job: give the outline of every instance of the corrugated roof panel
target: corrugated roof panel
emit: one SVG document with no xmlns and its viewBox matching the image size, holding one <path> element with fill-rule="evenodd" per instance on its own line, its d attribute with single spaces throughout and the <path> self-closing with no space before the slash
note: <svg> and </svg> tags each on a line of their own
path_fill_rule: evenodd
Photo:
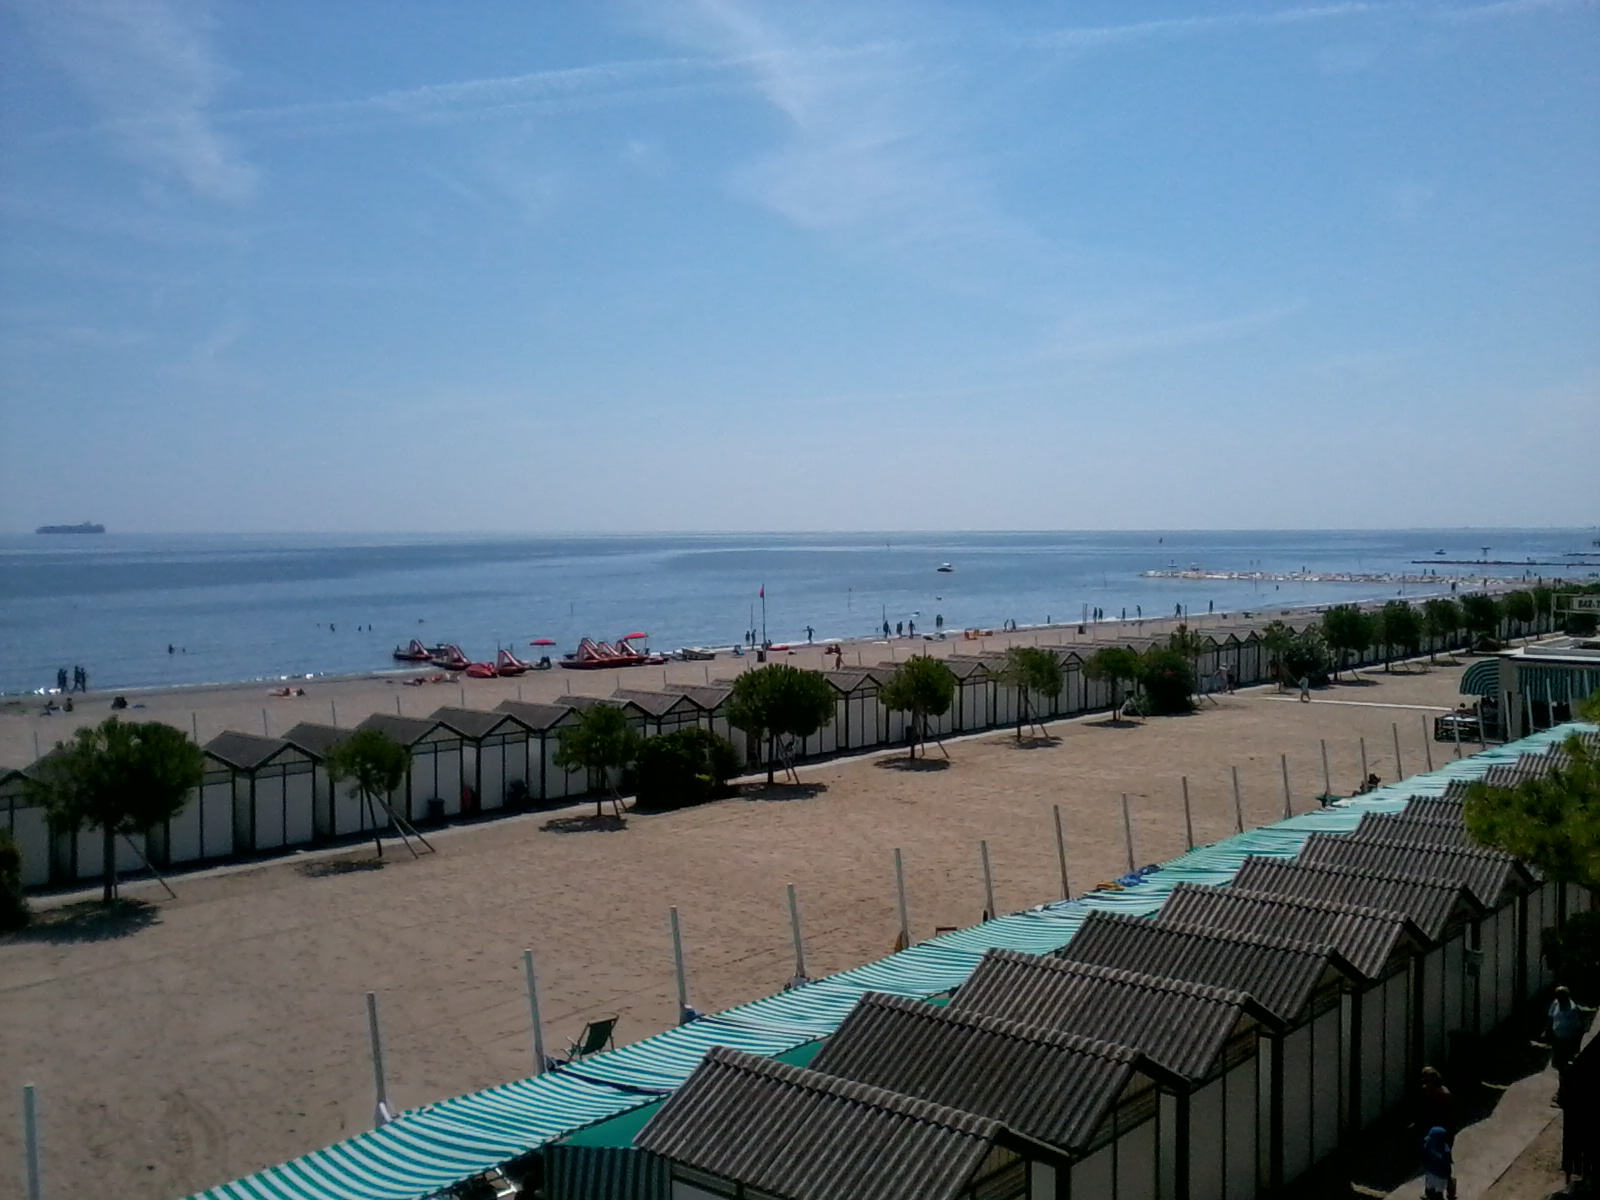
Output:
<svg viewBox="0 0 1600 1200">
<path fill-rule="evenodd" d="M 1500 905 L 1507 890 L 1525 890 L 1533 885 L 1532 875 L 1508 854 L 1481 848 L 1424 844 L 1404 841 L 1376 841 L 1354 835 L 1313 834 L 1302 849 L 1299 858 L 1309 864 L 1328 864 L 1389 873 L 1410 873 L 1457 882 L 1467 887 L 1481 904 L 1492 909 Z"/>
<path fill-rule="evenodd" d="M 1482 907 L 1464 885 L 1451 880 L 1295 860 L 1248 858 L 1234 879 L 1234 887 L 1260 893 L 1362 906 L 1366 908 L 1400 912 L 1408 916 L 1431 942 L 1442 936 L 1454 918 L 1480 915 Z"/>
</svg>

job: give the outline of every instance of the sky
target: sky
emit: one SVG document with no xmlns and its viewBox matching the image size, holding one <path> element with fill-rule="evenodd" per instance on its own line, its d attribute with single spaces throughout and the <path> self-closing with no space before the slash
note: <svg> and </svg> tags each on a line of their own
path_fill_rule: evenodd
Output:
<svg viewBox="0 0 1600 1200">
<path fill-rule="evenodd" d="M 1600 8 L 1594 0 L 1383 3 L 787 3 L 495 0 L 453 5 L 397 0 L 0 0 L 0 530 L 90 518 L 127 532 L 1270 528 L 1589 525 L 1600 521 Z"/>
</svg>

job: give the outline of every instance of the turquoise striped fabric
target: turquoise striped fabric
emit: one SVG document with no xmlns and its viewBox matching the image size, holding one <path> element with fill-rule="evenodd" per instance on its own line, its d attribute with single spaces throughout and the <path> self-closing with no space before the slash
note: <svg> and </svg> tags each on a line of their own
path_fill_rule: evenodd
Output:
<svg viewBox="0 0 1600 1200">
<path fill-rule="evenodd" d="M 1365 812 L 1399 812 L 1411 796 L 1442 794 L 1452 780 L 1480 778 L 1491 766 L 1544 750 L 1589 725 L 1571 724 L 1485 751 L 1367 794 L 1195 849 L 1122 890 L 1108 890 L 1010 915 L 948 934 L 855 969 L 716 1014 L 555 1072 L 410 1110 L 382 1127 L 249 1177 L 200 1193 L 192 1200 L 418 1200 L 586 1126 L 652 1102 L 682 1084 L 713 1044 L 772 1056 L 832 1033 L 865 991 L 916 997 L 934 996 L 960 986 L 991 947 L 1045 954 L 1066 944 L 1092 910 L 1153 915 L 1178 883 L 1227 884 L 1249 855 L 1292 858 L 1312 832 L 1351 830 Z"/>
</svg>

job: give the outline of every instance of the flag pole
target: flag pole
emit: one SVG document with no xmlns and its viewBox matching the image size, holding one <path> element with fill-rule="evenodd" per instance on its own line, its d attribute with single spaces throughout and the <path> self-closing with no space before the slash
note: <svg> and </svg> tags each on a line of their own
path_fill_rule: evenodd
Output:
<svg viewBox="0 0 1600 1200">
<path fill-rule="evenodd" d="M 42 1200 L 42 1178 L 40 1160 L 36 1089 L 32 1083 L 23 1086 L 23 1117 L 25 1168 L 28 1200 Z"/>
</svg>

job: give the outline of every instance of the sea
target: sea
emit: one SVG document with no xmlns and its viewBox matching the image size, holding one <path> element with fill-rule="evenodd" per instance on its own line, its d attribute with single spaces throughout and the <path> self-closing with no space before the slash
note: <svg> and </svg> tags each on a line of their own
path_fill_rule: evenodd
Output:
<svg viewBox="0 0 1600 1200">
<path fill-rule="evenodd" d="M 550 638 L 553 657 L 572 650 L 584 635 L 606 641 L 641 632 L 656 651 L 763 639 L 778 643 L 870 636 L 912 622 L 920 633 L 976 627 L 1074 622 L 1098 608 L 1109 618 L 1288 608 L 1449 590 L 1418 583 L 1151 578 L 1148 571 L 1195 568 L 1223 573 L 1442 574 L 1593 577 L 1600 565 L 1595 529 L 1378 531 L 1078 532 L 687 534 L 590 536 L 286 535 L 7 535 L 0 545 L 0 694 L 53 688 L 57 670 L 83 666 L 95 691 L 367 673 L 395 668 L 391 650 L 410 641 L 459 644 L 471 659 L 489 659 L 504 645 L 525 659 L 542 651 L 529 642 Z M 1436 560 L 1481 558 L 1520 564 L 1485 568 L 1433 566 Z M 1574 567 L 1522 565 L 1529 562 L 1573 561 Z"/>
</svg>

